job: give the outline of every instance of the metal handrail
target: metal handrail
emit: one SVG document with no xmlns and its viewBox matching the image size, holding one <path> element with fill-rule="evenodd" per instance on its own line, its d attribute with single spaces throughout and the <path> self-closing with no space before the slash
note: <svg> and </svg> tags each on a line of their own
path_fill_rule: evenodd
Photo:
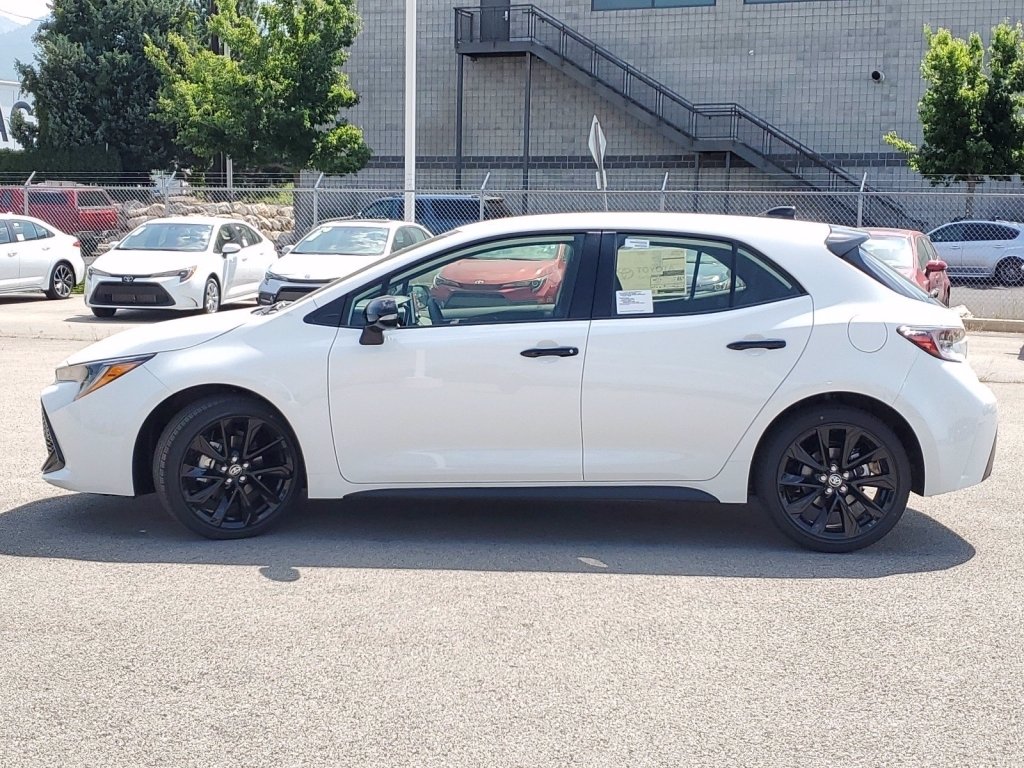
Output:
<svg viewBox="0 0 1024 768">
<path fill-rule="evenodd" d="M 591 56 L 589 75 L 629 99 L 635 104 L 691 138 L 725 138 L 739 143 L 758 153 L 774 164 L 793 173 L 799 172 L 804 162 L 830 173 L 830 187 L 839 181 L 855 189 L 859 189 L 859 181 L 850 174 L 795 138 L 737 103 L 696 103 L 689 101 L 672 89 L 636 68 L 607 49 L 573 29 L 555 17 L 531 4 L 517 4 L 506 7 L 456 7 L 456 46 L 461 42 L 483 42 L 479 23 L 474 23 L 483 11 L 500 12 L 517 13 L 526 18 L 526 36 L 508 37 L 510 42 L 525 42 L 545 48 L 579 69 L 585 69 L 567 55 L 566 41 L 571 40 L 587 49 Z M 711 135 L 702 134 L 697 119 L 729 118 L 727 133 Z M 640 82 L 656 93 L 656 102 L 653 108 L 630 95 L 631 82 Z M 774 142 L 780 144 L 799 157 L 793 169 L 786 168 L 779 154 L 767 151 Z M 751 144 L 741 136 L 741 122 L 749 124 L 762 132 L 761 150 Z M 536 34 L 538 21 L 559 33 L 559 49 L 555 49 Z M 599 75 L 597 71 L 598 58 L 621 71 L 621 85 Z M 674 104 L 686 111 L 686 126 L 681 126 L 665 116 L 666 101 Z M 468 41 L 464 34 L 468 26 Z"/>
</svg>

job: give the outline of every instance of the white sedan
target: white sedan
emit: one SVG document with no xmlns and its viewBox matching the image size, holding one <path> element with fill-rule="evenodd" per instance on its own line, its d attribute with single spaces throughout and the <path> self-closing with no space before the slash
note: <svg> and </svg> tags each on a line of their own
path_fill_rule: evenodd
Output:
<svg viewBox="0 0 1024 768">
<path fill-rule="evenodd" d="M 80 249 L 80 242 L 72 236 L 62 233 L 51 225 L 34 218 L 12 214 L 0 214 L 0 293 L 41 292 L 51 299 L 67 299 L 71 294 L 73 287 L 84 278 L 85 268 Z"/>
<path fill-rule="evenodd" d="M 258 303 L 271 304 L 284 300 L 293 300 L 317 289 L 329 282 L 359 269 L 378 260 L 385 255 L 414 245 L 431 237 L 431 233 L 419 225 L 395 220 L 365 220 L 353 219 L 326 222 L 312 229 L 293 247 L 286 247 L 286 252 L 267 272 L 259 290 Z"/>
<path fill-rule="evenodd" d="M 752 490 L 781 531 L 804 546 L 831 552 L 855 550 L 881 539 L 903 515 L 910 494 L 939 495 L 982 482 L 992 470 L 997 426 L 996 400 L 968 365 L 962 320 L 862 248 L 867 232 L 807 222 L 688 214 L 596 213 L 495 220 L 466 226 L 380 261 L 288 305 L 177 320 L 107 338 L 64 361 L 42 397 L 48 454 L 44 479 L 76 491 L 131 496 L 155 490 L 166 509 L 190 530 L 215 539 L 261 534 L 292 511 L 300 497 L 335 498 L 358 493 L 513 495 L 517 498 L 591 495 L 743 503 Z M 518 260 L 555 247 L 564 255 L 561 287 L 554 301 L 504 301 L 498 290 L 466 291 L 457 308 L 439 306 L 429 292 L 435 276 L 450 264 Z M 727 280 L 727 289 L 708 290 L 704 271 Z"/>
<path fill-rule="evenodd" d="M 222 303 L 255 299 L 259 285 L 268 267 L 277 257 L 274 245 L 244 221 L 209 217 L 176 217 L 151 220 L 139 226 L 92 264 L 86 272 L 85 301 L 96 317 L 112 317 L 118 309 L 157 309 L 218 312 Z"/>
</svg>

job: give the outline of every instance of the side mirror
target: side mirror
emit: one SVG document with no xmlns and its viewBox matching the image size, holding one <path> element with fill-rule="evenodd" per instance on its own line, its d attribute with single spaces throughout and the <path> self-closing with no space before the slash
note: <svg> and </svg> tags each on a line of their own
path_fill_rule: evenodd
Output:
<svg viewBox="0 0 1024 768">
<path fill-rule="evenodd" d="M 221 252 L 222 256 L 226 256 L 239 253 L 242 249 L 238 243 L 230 242 L 224 245 Z"/>
<path fill-rule="evenodd" d="M 383 332 L 385 328 L 397 328 L 400 324 L 400 317 L 397 298 L 393 296 L 383 296 L 371 300 L 364 310 L 365 325 L 360 337 L 360 345 L 381 345 L 385 342 Z"/>
<path fill-rule="evenodd" d="M 925 272 L 929 274 L 936 272 L 946 271 L 948 267 L 947 263 L 942 260 L 931 260 L 927 262 Z"/>
<path fill-rule="evenodd" d="M 281 250 L 281 254 L 282 256 L 286 255 L 292 251 L 294 247 L 294 245 L 285 245 Z"/>
</svg>

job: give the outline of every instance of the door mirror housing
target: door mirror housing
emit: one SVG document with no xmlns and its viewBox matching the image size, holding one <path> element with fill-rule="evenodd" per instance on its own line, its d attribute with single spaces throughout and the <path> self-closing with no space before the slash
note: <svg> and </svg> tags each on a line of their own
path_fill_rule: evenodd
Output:
<svg viewBox="0 0 1024 768">
<path fill-rule="evenodd" d="M 947 262 L 940 260 L 931 260 L 927 262 L 925 272 L 929 274 L 936 272 L 946 271 L 948 267 Z"/>
<path fill-rule="evenodd" d="M 285 245 L 281 250 L 281 254 L 282 256 L 286 255 L 292 251 L 294 247 L 294 245 Z"/>
<path fill-rule="evenodd" d="M 225 244 L 222 248 L 221 255 L 226 256 L 239 253 L 242 249 L 238 243 L 230 242 Z"/>
<path fill-rule="evenodd" d="M 383 331 L 387 328 L 398 328 L 400 324 L 399 299 L 394 296 L 383 296 L 370 300 L 364 311 L 365 325 L 360 337 L 360 345 L 382 345 L 384 341 Z"/>
</svg>

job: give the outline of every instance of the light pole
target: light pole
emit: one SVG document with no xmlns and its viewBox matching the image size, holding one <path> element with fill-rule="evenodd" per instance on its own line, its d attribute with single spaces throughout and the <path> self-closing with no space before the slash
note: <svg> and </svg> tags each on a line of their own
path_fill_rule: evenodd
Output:
<svg viewBox="0 0 1024 768">
<path fill-rule="evenodd" d="M 411 222 L 415 220 L 416 148 L 416 0 L 405 0 L 405 101 L 404 134 L 405 141 L 404 170 L 404 219 Z"/>
</svg>

